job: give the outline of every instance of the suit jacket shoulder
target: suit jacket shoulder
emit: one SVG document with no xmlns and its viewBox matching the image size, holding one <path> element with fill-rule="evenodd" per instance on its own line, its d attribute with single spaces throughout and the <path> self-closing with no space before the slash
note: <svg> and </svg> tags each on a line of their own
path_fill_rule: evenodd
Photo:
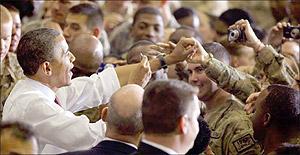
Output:
<svg viewBox="0 0 300 155">
<path fill-rule="evenodd" d="M 167 153 L 159 149 L 147 144 L 143 142 L 141 142 L 137 151 L 138 152 L 134 154 L 157 154 L 164 155 L 162 154 L 166 155 Z"/>
</svg>

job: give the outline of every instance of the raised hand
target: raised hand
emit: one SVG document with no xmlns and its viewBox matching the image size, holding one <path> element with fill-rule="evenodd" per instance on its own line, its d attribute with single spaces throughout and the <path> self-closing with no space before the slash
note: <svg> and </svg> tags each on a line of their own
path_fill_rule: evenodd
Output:
<svg viewBox="0 0 300 155">
<path fill-rule="evenodd" d="M 251 114 L 255 109 L 255 103 L 260 93 L 261 92 L 255 92 L 257 93 L 253 93 L 247 98 L 245 107 L 244 108 L 244 112 L 245 110 L 247 114 Z"/>
<path fill-rule="evenodd" d="M 191 59 L 188 59 L 188 62 L 191 63 L 200 63 L 202 65 L 208 64 L 207 63 L 209 59 L 209 55 L 208 54 L 199 42 L 196 42 L 197 46 L 199 47 L 196 52 Z"/>
<path fill-rule="evenodd" d="M 145 56 L 144 55 L 142 60 L 137 66 L 131 73 L 128 82 L 128 84 L 137 84 L 144 88 L 146 86 L 150 79 L 152 74 L 149 62 L 147 57 Z"/>
<path fill-rule="evenodd" d="M 289 27 L 290 25 L 290 23 L 283 22 L 279 22 L 279 23 L 271 28 L 268 35 L 268 44 L 272 45 L 275 49 L 279 48 L 280 45 L 285 38 L 283 36 L 283 28 L 285 27 Z"/>
<path fill-rule="evenodd" d="M 168 55 L 177 61 L 174 62 L 179 62 L 183 61 L 187 59 L 190 59 L 195 53 L 198 49 L 199 48 L 199 44 L 197 44 L 197 40 L 193 38 L 194 37 L 188 38 L 182 37 L 176 46 L 171 54 Z"/>
<path fill-rule="evenodd" d="M 158 51 L 157 54 L 162 54 L 160 53 L 168 54 L 172 53 L 176 46 L 177 45 L 172 42 L 170 41 L 167 43 L 159 42 L 155 44 L 157 45 L 151 45 L 150 48 L 154 50 Z"/>
</svg>

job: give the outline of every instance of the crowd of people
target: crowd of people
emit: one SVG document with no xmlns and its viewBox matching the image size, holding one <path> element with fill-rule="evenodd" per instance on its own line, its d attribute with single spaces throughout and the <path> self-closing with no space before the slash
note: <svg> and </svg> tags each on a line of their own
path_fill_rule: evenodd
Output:
<svg viewBox="0 0 300 155">
<path fill-rule="evenodd" d="M 261 15 L 265 18 L 273 18 L 276 22 L 267 29 L 256 24 L 252 12 L 244 8 L 247 2 L 242 2 L 240 7 L 223 9 L 214 4 L 212 9 L 203 9 L 197 4 L 212 6 L 199 1 L 188 2 L 195 8 L 182 1 L 121 0 L 117 1 L 109 0 L 105 1 L 69 0 L 42 1 L 39 6 L 23 0 L 15 1 L 2 0 L 1 8 L 1 154 L 64 154 L 68 155 L 111 154 L 204 154 L 208 155 L 235 154 L 300 154 L 300 54 L 299 50 L 300 36 L 300 1 L 296 0 L 285 1 L 273 0 L 269 1 L 273 16 Z"/>
</svg>

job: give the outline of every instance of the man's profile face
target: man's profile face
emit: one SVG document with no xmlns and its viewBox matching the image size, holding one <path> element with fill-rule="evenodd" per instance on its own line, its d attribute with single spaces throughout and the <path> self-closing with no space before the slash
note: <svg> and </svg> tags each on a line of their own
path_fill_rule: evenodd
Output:
<svg viewBox="0 0 300 155">
<path fill-rule="evenodd" d="M 131 30 L 131 36 L 133 37 L 135 42 L 141 40 L 146 40 L 154 42 L 152 43 L 160 42 L 164 41 L 165 32 L 164 29 L 164 25 L 162 17 L 158 15 L 146 14 L 141 14 L 137 19 Z"/>
<path fill-rule="evenodd" d="M 77 36 L 83 33 L 87 33 L 92 35 L 90 30 L 88 28 L 86 23 L 87 17 L 86 15 L 77 14 L 71 13 L 69 13 L 66 18 L 66 24 L 64 30 L 64 36 L 66 40 L 68 43 L 74 39 Z"/>
<path fill-rule="evenodd" d="M 257 140 L 261 142 L 263 142 L 264 136 L 266 130 L 263 124 L 264 122 L 264 118 L 265 112 L 263 110 L 263 106 L 266 97 L 269 93 L 267 89 L 266 89 L 262 91 L 258 97 L 255 103 L 255 110 L 253 116 L 251 118 L 253 126 L 254 134 L 254 138 Z"/>
<path fill-rule="evenodd" d="M 55 83 L 52 85 L 54 85 L 58 88 L 65 86 L 67 86 L 71 84 L 71 78 L 73 74 L 71 71 L 71 70 L 73 67 L 73 63 L 75 59 L 74 55 L 69 51 L 69 48 L 64 38 L 61 35 L 56 38 L 57 43 L 56 47 L 56 51 L 54 54 L 54 59 L 52 63 L 51 61 L 52 69 L 52 78 L 55 79 Z"/>
<path fill-rule="evenodd" d="M 76 5 L 80 3 L 80 1 L 64 0 L 58 0 L 53 3 L 52 13 L 51 13 L 53 20 L 54 21 L 58 23 L 63 25 L 65 20 L 65 18 L 67 14 L 69 9 Z"/>
<path fill-rule="evenodd" d="M 12 32 L 12 26 L 13 24 L 11 20 L 10 22 L 6 23 L 2 23 L 1 21 L 1 48 L 0 52 L 1 56 L 1 62 L 4 59 L 8 52 L 10 47 Z"/>
<path fill-rule="evenodd" d="M 10 50 L 8 51 L 12 52 L 16 52 L 16 50 L 18 46 L 19 40 L 20 42 L 21 32 L 21 22 L 20 17 L 18 12 L 10 11 L 11 14 L 13 18 L 12 36 L 11 39 Z"/>
<path fill-rule="evenodd" d="M 189 63 L 188 66 L 189 75 L 189 79 L 188 80 L 191 85 L 199 88 L 198 98 L 202 101 L 206 101 L 212 98 L 215 93 L 218 89 L 218 88 L 217 84 L 207 77 L 203 69 L 200 64 L 195 64 Z"/>
</svg>

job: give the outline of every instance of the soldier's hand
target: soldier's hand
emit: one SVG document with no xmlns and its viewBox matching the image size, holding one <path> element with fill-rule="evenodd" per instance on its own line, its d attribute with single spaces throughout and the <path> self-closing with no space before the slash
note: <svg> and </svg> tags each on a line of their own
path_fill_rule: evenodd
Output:
<svg viewBox="0 0 300 155">
<path fill-rule="evenodd" d="M 283 22 L 279 22 L 279 23 L 271 28 L 268 35 L 268 44 L 272 45 L 275 49 L 279 48 L 280 44 L 282 43 L 285 38 L 283 36 L 283 28 L 286 27 L 290 26 L 290 23 Z"/>
<path fill-rule="evenodd" d="M 151 45 L 150 48 L 157 51 L 161 53 L 168 54 L 172 53 L 174 50 L 176 46 L 177 45 L 172 42 L 170 41 L 167 43 L 159 42 L 155 44 L 157 45 Z"/>
<path fill-rule="evenodd" d="M 188 62 L 193 63 L 200 63 L 202 65 L 208 64 L 207 63 L 209 59 L 209 55 L 208 54 L 199 42 L 196 42 L 197 46 L 199 47 L 196 52 L 191 59 L 188 60 Z"/>
<path fill-rule="evenodd" d="M 244 30 L 245 35 L 246 39 L 247 40 L 243 42 L 239 42 L 242 44 L 253 48 L 256 50 L 258 50 L 262 45 L 263 47 L 263 45 L 259 39 L 258 39 L 253 30 L 249 22 L 247 21 L 249 20 L 246 20 L 242 19 L 238 21 L 234 24 L 229 27 L 230 28 L 237 28 L 243 30 Z"/>
<path fill-rule="evenodd" d="M 173 60 L 175 63 L 184 61 L 185 60 L 192 57 L 198 49 L 199 48 L 197 43 L 198 41 L 192 37 L 193 38 L 188 38 L 182 37 L 171 54 L 168 55 L 173 59 Z"/>
<path fill-rule="evenodd" d="M 245 107 L 244 108 L 244 112 L 245 110 L 247 114 L 251 114 L 255 109 L 255 103 L 260 93 L 261 92 L 255 92 L 257 93 L 253 93 L 247 98 Z"/>
<path fill-rule="evenodd" d="M 150 79 L 152 74 L 150 66 L 150 64 L 147 57 L 145 56 L 144 55 L 142 60 L 137 66 L 131 73 L 128 82 L 128 84 L 137 84 L 144 88 L 146 86 Z"/>
</svg>

